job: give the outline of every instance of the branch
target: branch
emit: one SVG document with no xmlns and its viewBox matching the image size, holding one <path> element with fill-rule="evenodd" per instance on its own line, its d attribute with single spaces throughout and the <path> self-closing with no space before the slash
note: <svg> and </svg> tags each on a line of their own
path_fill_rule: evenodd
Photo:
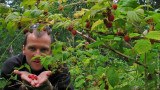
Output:
<svg viewBox="0 0 160 90">
<path fill-rule="evenodd" d="M 135 62 L 136 63 L 143 66 L 148 69 L 148 68 L 145 64 L 141 63 L 138 61 L 136 61 L 136 59 L 130 57 L 118 51 L 113 49 L 110 47 L 103 45 L 103 47 L 105 47 L 110 50 L 118 54 L 119 55 L 120 55 L 131 60 L 134 60 Z M 78 31 L 77 32 L 77 33 L 90 40 L 94 42 L 96 42 L 96 40 L 95 40 L 90 37 L 85 35 Z M 160 75 L 160 72 L 156 70 L 154 70 L 154 72 Z"/>
<path fill-rule="evenodd" d="M 80 1 L 80 2 L 69 4 L 62 7 L 66 7 L 74 5 L 80 4 L 93 3 L 97 3 L 97 1 Z"/>
</svg>

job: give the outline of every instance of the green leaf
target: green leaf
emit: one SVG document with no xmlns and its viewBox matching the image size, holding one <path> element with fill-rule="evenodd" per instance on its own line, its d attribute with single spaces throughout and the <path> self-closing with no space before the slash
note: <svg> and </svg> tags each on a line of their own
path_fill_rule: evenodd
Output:
<svg viewBox="0 0 160 90">
<path fill-rule="evenodd" d="M 25 63 L 24 65 L 29 71 L 30 73 L 31 71 L 31 69 L 29 65 Z"/>
<path fill-rule="evenodd" d="M 149 38 L 150 39 L 160 40 L 160 31 L 150 31 L 145 37 Z"/>
<path fill-rule="evenodd" d="M 16 28 L 15 24 L 16 26 L 15 22 L 10 22 L 8 23 L 6 28 L 8 29 L 10 35 L 14 35 L 15 33 Z"/>
<path fill-rule="evenodd" d="M 7 81 L 3 79 L 0 79 L 0 87 L 1 89 L 5 87 L 7 85 Z"/>
<path fill-rule="evenodd" d="M 30 13 L 31 17 L 33 18 L 37 17 L 41 15 L 43 11 L 37 10 L 39 9 L 33 9 L 35 10 L 31 10 Z"/>
<path fill-rule="evenodd" d="M 142 19 L 140 15 L 142 14 L 135 12 L 137 11 L 129 11 L 127 14 L 127 16 L 129 20 L 129 21 L 134 22 L 140 22 Z"/>
<path fill-rule="evenodd" d="M 7 13 L 8 12 L 10 8 L 3 3 L 0 3 L 0 12 L 3 13 Z"/>
<path fill-rule="evenodd" d="M 18 68 L 19 67 L 14 67 L 14 69 L 19 70 L 25 67 L 24 66 L 23 64 L 22 66 Z"/>
<path fill-rule="evenodd" d="M 150 49 L 151 51 L 151 45 L 150 41 L 145 39 L 140 39 L 142 40 L 137 40 L 135 45 L 134 48 L 138 53 L 139 54 L 145 53 L 149 51 Z"/>
<path fill-rule="evenodd" d="M 139 5 L 138 4 L 137 0 L 121 0 L 119 4 L 123 7 L 130 7 L 135 8 Z"/>
<path fill-rule="evenodd" d="M 85 84 L 85 79 L 82 79 L 80 80 L 76 83 L 76 87 L 80 87 L 84 82 Z"/>
<path fill-rule="evenodd" d="M 91 30 L 92 30 L 97 26 L 103 23 L 103 21 L 99 19 L 99 20 L 92 24 Z"/>
<path fill-rule="evenodd" d="M 63 59 L 65 60 L 72 54 L 70 52 L 64 51 L 62 52 L 63 56 Z"/>
<path fill-rule="evenodd" d="M 148 7 L 152 9 L 154 8 L 150 5 L 141 5 L 135 8 L 135 10 L 136 10 L 140 9 L 144 7 Z"/>
<path fill-rule="evenodd" d="M 93 79 L 93 75 L 89 75 L 85 78 L 92 80 Z"/>
<path fill-rule="evenodd" d="M 82 22 L 84 22 L 90 17 L 91 13 L 91 11 L 90 11 L 86 12 L 86 13 L 82 18 Z"/>
<path fill-rule="evenodd" d="M 97 75 L 103 75 L 101 74 L 105 73 L 105 68 L 104 68 L 100 66 L 97 68 L 96 76 Z"/>
<path fill-rule="evenodd" d="M 14 12 L 10 14 L 6 17 L 5 21 L 6 19 L 6 22 L 8 22 L 11 21 L 9 22 L 14 21 L 12 22 L 20 21 L 21 17 L 19 13 L 18 12 Z"/>
<path fill-rule="evenodd" d="M 139 74 L 142 74 L 144 72 L 145 68 L 146 67 L 142 66 L 138 65 L 138 68 L 137 66 Z"/>
<path fill-rule="evenodd" d="M 76 77 L 75 81 L 79 81 L 77 80 L 81 79 L 85 77 L 82 75 L 80 75 Z"/>
<path fill-rule="evenodd" d="M 102 41 L 97 41 L 95 42 L 88 45 L 87 44 L 87 48 L 94 47 L 96 47 L 105 43 Z"/>
<path fill-rule="evenodd" d="M 151 74 L 153 74 L 155 69 L 156 69 L 157 66 L 156 63 L 152 63 L 152 64 L 148 66 L 148 72 Z"/>
<path fill-rule="evenodd" d="M 108 80 L 112 87 L 115 87 L 119 81 L 119 76 L 117 72 L 115 71 L 113 67 L 112 67 L 110 68 L 109 69 L 108 76 Z"/>
<path fill-rule="evenodd" d="M 121 38 L 119 37 L 114 37 L 114 40 L 121 40 Z"/>
<path fill-rule="evenodd" d="M 48 2 L 44 1 L 41 1 L 38 6 L 39 8 L 44 10 L 47 11 L 48 11 Z"/>
<path fill-rule="evenodd" d="M 136 33 L 130 33 L 129 36 L 131 38 L 138 36 L 140 36 L 140 34 Z"/>
</svg>

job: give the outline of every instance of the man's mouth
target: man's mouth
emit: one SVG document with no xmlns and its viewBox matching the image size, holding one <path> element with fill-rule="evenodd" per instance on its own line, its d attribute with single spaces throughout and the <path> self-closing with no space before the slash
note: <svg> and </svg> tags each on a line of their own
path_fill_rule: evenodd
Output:
<svg viewBox="0 0 160 90">
<path fill-rule="evenodd" d="M 36 63 L 40 63 L 40 60 L 35 60 L 32 62 Z"/>
</svg>

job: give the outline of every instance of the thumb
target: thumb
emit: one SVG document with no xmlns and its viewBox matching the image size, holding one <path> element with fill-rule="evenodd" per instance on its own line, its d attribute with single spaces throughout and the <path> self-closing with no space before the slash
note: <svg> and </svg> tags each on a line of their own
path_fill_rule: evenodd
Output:
<svg viewBox="0 0 160 90">
<path fill-rule="evenodd" d="M 14 70 L 14 73 L 18 75 L 21 75 L 21 72 L 18 70 Z"/>
<path fill-rule="evenodd" d="M 51 75 L 51 71 L 46 71 L 46 73 L 49 77 Z"/>
</svg>

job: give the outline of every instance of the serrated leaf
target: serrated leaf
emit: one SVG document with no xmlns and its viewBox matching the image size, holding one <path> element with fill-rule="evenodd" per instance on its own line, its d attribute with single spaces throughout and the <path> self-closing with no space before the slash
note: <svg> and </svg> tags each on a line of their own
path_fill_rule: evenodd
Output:
<svg viewBox="0 0 160 90">
<path fill-rule="evenodd" d="M 140 9 L 144 7 L 148 7 L 153 9 L 154 8 L 150 5 L 140 5 L 134 9 L 136 10 Z"/>
<path fill-rule="evenodd" d="M 70 52 L 64 51 L 62 52 L 63 56 L 63 59 L 65 60 L 72 54 Z"/>
<path fill-rule="evenodd" d="M 75 81 L 79 81 L 77 80 L 81 79 L 85 77 L 82 75 L 80 75 L 76 77 Z"/>
<path fill-rule="evenodd" d="M 160 31 L 150 31 L 145 37 L 149 38 L 150 39 L 160 40 Z"/>
<path fill-rule="evenodd" d="M 139 74 L 143 73 L 145 69 L 145 67 L 143 66 L 138 65 L 140 66 L 137 67 L 138 69 Z"/>
<path fill-rule="evenodd" d="M 105 68 L 101 67 L 98 67 L 96 74 L 98 75 L 102 75 L 105 71 Z"/>
<path fill-rule="evenodd" d="M 21 18 L 18 12 L 15 12 L 10 14 L 6 17 L 5 21 L 6 19 L 6 22 L 10 22 L 8 21 L 12 22 L 11 21 L 15 22 L 20 20 Z"/>
<path fill-rule="evenodd" d="M 101 90 L 104 90 L 105 84 L 106 83 L 102 83 L 102 85 L 100 87 Z"/>
<path fill-rule="evenodd" d="M 0 3 L 0 12 L 3 13 L 7 13 L 8 12 L 10 8 L 3 3 Z"/>
<path fill-rule="evenodd" d="M 121 38 L 119 37 L 114 37 L 114 40 L 121 40 Z"/>
<path fill-rule="evenodd" d="M 88 45 L 87 44 L 87 48 L 94 47 L 96 47 L 105 43 L 102 41 L 98 41 L 93 43 L 92 43 Z"/>
<path fill-rule="evenodd" d="M 138 53 L 139 54 L 145 53 L 149 51 L 150 49 L 151 51 L 151 45 L 150 41 L 145 39 L 140 39 L 142 40 L 137 40 L 135 45 L 134 48 Z"/>
<path fill-rule="evenodd" d="M 80 87 L 84 82 L 85 84 L 85 79 L 82 79 L 80 80 L 76 83 L 76 87 Z"/>
<path fill-rule="evenodd" d="M 18 68 L 18 67 L 13 68 L 16 70 L 19 70 L 25 67 L 24 66 L 23 64 L 22 66 Z"/>
<path fill-rule="evenodd" d="M 49 7 L 48 2 L 45 1 L 41 1 L 38 6 L 38 8 L 42 9 L 46 11 L 48 11 L 48 5 Z"/>
<path fill-rule="evenodd" d="M 33 18 L 37 17 L 41 15 L 43 11 L 37 10 L 39 9 L 33 9 L 35 10 L 31 10 L 30 13 L 31 17 Z"/>
<path fill-rule="evenodd" d="M 91 11 L 90 11 L 86 12 L 86 13 L 82 18 L 82 22 L 85 22 L 87 18 L 88 19 L 90 17 L 91 13 Z"/>
<path fill-rule="evenodd" d="M 15 33 L 16 27 L 16 23 L 14 22 L 10 22 L 8 23 L 6 28 L 8 29 L 10 35 L 14 35 Z"/>
<path fill-rule="evenodd" d="M 7 85 L 7 81 L 3 79 L 0 79 L 0 87 L 1 89 L 5 87 Z"/>
<path fill-rule="evenodd" d="M 127 14 L 128 19 L 132 22 L 140 22 L 142 20 L 140 14 L 139 16 L 139 12 L 138 15 L 136 11 L 129 11 Z"/>
<path fill-rule="evenodd" d="M 24 65 L 29 71 L 30 73 L 31 71 L 31 69 L 29 65 L 28 64 L 24 64 Z"/>
<path fill-rule="evenodd" d="M 99 19 L 99 20 L 92 24 L 91 30 L 92 30 L 97 26 L 103 23 L 103 21 Z"/>
<path fill-rule="evenodd" d="M 153 74 L 155 69 L 156 69 L 157 66 L 156 63 L 152 63 L 152 64 L 148 66 L 148 72 L 151 74 Z"/>
<path fill-rule="evenodd" d="M 93 79 L 93 75 L 89 75 L 85 78 L 92 80 Z"/>
<path fill-rule="evenodd" d="M 86 58 L 88 59 L 84 59 L 83 62 L 86 67 L 90 62 L 91 58 Z"/>
<path fill-rule="evenodd" d="M 136 33 L 130 33 L 129 36 L 131 38 L 138 36 L 140 36 L 140 34 Z"/>
<path fill-rule="evenodd" d="M 119 77 L 117 72 L 113 69 L 113 70 L 110 71 L 110 73 L 108 73 L 108 80 L 112 87 L 116 86 L 116 85 L 119 81 Z"/>
<path fill-rule="evenodd" d="M 139 5 L 137 1 L 138 0 L 121 0 L 121 2 L 119 4 L 123 7 L 130 7 L 134 8 L 138 6 Z"/>
</svg>

